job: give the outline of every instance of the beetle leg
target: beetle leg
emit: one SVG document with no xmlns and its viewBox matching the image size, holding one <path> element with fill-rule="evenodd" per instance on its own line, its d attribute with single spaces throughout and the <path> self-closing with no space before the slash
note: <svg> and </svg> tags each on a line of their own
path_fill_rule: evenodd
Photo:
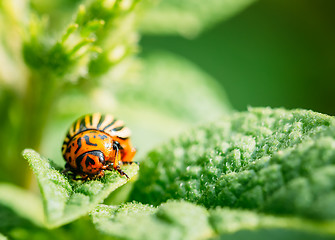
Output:
<svg viewBox="0 0 335 240">
<path fill-rule="evenodd" d="M 114 170 L 118 171 L 118 173 L 122 176 L 126 176 L 129 180 L 129 176 L 121 169 L 119 165 L 115 168 L 113 167 L 112 169 L 112 166 L 110 166 L 107 168 L 105 169 L 107 170 L 114 171 Z"/>
<path fill-rule="evenodd" d="M 109 164 L 109 166 L 105 169 L 109 170 L 117 170 L 121 176 L 126 176 L 129 180 L 129 176 L 121 169 L 119 165 L 119 161 L 121 160 L 121 155 L 119 150 L 119 146 L 120 146 L 118 142 L 114 142 L 113 147 L 114 151 L 115 149 L 115 154 L 113 163 Z M 113 167 L 113 169 L 111 169 L 111 167 Z M 113 166 L 111 166 L 112 164 Z"/>
<path fill-rule="evenodd" d="M 137 161 L 126 161 L 128 162 L 122 161 L 123 164 L 129 165 L 133 163 L 137 164 L 137 165 L 141 164 Z"/>
<path fill-rule="evenodd" d="M 65 174 L 69 172 L 70 170 L 71 172 L 71 168 L 68 162 L 67 164 L 66 162 L 65 167 L 61 172 L 63 174 Z"/>
<path fill-rule="evenodd" d="M 62 174 L 66 174 L 70 171 L 72 170 L 70 168 L 66 168 L 61 171 Z"/>
<path fill-rule="evenodd" d="M 129 176 L 121 169 L 119 165 L 118 165 L 116 169 L 122 177 L 123 175 L 127 177 L 128 180 L 129 178 Z"/>
<path fill-rule="evenodd" d="M 98 174 L 90 176 L 90 179 L 98 179 L 102 178 L 105 174 L 104 170 L 107 168 L 105 168 L 98 173 Z"/>
<path fill-rule="evenodd" d="M 104 163 L 106 164 L 102 166 L 102 170 L 103 168 L 104 170 L 109 168 L 109 167 L 113 165 L 113 162 L 108 162 L 110 161 Z"/>
<path fill-rule="evenodd" d="M 74 177 L 71 179 L 76 180 L 80 180 L 84 181 L 88 180 L 88 175 L 82 176 L 84 175 L 80 175 L 80 177 L 77 177 L 77 175 L 71 175 Z"/>
</svg>

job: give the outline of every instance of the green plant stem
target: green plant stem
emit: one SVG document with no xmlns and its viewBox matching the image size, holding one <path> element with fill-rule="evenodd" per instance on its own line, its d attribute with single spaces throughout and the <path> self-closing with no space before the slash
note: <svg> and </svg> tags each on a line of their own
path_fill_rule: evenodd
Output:
<svg viewBox="0 0 335 240">
<path fill-rule="evenodd" d="M 52 111 L 54 101 L 57 95 L 58 89 L 56 77 L 48 72 L 33 72 L 30 76 L 25 97 L 23 99 L 22 106 L 24 115 L 22 121 L 22 137 L 20 141 L 20 152 L 25 148 L 31 148 L 35 149 L 39 151 L 40 149 L 41 142 L 46 125 Z M 23 172 L 24 178 L 22 179 L 25 187 L 31 187 L 32 173 L 28 170 L 28 166 L 25 162 Z"/>
</svg>

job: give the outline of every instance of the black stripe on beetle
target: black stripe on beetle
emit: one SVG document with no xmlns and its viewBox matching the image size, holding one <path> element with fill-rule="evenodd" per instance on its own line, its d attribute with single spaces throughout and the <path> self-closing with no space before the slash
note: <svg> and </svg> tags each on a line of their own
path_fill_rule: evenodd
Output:
<svg viewBox="0 0 335 240">
<path fill-rule="evenodd" d="M 68 132 L 66 136 L 65 140 L 68 139 L 66 142 L 67 143 L 70 141 L 71 137 L 70 132 Z M 65 141 L 64 140 L 64 142 L 65 142 Z"/>
<path fill-rule="evenodd" d="M 88 167 L 90 165 L 94 165 L 95 163 L 95 161 L 91 158 L 88 156 L 87 155 L 85 162 L 86 167 Z"/>
<path fill-rule="evenodd" d="M 81 137 L 77 139 L 77 144 L 78 146 L 75 152 L 76 155 L 77 153 L 82 146 L 81 141 Z"/>
<path fill-rule="evenodd" d="M 85 117 L 81 119 L 80 124 L 79 131 L 82 131 L 87 129 L 85 122 Z"/>
<path fill-rule="evenodd" d="M 104 121 L 105 120 L 105 116 L 103 115 L 99 117 L 101 118 L 100 119 L 98 124 L 97 125 L 97 129 L 99 129 L 101 125 Z"/>
<path fill-rule="evenodd" d="M 89 115 L 89 123 L 91 127 L 93 124 L 93 116 L 91 115 Z"/>
<path fill-rule="evenodd" d="M 129 137 L 130 136 L 124 137 L 117 136 L 119 139 L 124 140 L 128 139 Z"/>
<path fill-rule="evenodd" d="M 82 138 L 84 138 L 87 145 L 96 146 L 98 145 L 94 143 L 92 143 L 90 142 L 89 138 L 90 137 L 86 135 Z"/>
<path fill-rule="evenodd" d="M 83 168 L 82 169 L 81 163 L 83 159 L 86 155 L 85 153 L 76 158 L 76 162 L 77 170 L 79 170 L 79 172 L 82 172 Z"/>
<path fill-rule="evenodd" d="M 66 150 L 67 153 L 71 152 L 71 146 L 68 146 Z"/>
<path fill-rule="evenodd" d="M 107 136 L 99 134 L 98 137 L 102 140 L 106 139 L 107 137 Z"/>
<path fill-rule="evenodd" d="M 105 160 L 104 156 L 102 152 L 98 150 L 94 150 L 94 151 L 87 152 L 95 156 L 98 156 L 99 157 L 99 161 L 102 163 L 106 162 L 105 161 Z"/>
<path fill-rule="evenodd" d="M 120 127 L 113 128 L 112 131 L 116 131 L 116 132 L 121 130 L 125 127 L 124 126 L 120 126 Z"/>
<path fill-rule="evenodd" d="M 105 130 L 114 124 L 117 120 L 118 119 L 115 119 L 105 127 L 102 129 Z"/>
</svg>

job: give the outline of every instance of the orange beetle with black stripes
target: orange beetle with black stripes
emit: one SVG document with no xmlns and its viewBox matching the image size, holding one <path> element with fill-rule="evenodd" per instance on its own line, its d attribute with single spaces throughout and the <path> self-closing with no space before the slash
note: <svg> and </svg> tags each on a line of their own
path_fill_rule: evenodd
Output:
<svg viewBox="0 0 335 240">
<path fill-rule="evenodd" d="M 66 161 L 65 168 L 62 173 L 71 172 L 74 176 L 79 175 L 81 180 L 94 179 L 104 177 L 104 170 L 116 170 L 122 175 L 128 176 L 120 167 L 119 162 L 131 164 L 136 151 L 136 150 L 132 145 L 129 138 L 131 133 L 129 128 L 125 127 L 123 121 L 115 119 L 112 115 L 103 115 L 99 113 L 95 113 L 86 115 L 76 120 L 71 126 L 67 134 L 63 143 L 62 150 L 63 156 Z"/>
</svg>

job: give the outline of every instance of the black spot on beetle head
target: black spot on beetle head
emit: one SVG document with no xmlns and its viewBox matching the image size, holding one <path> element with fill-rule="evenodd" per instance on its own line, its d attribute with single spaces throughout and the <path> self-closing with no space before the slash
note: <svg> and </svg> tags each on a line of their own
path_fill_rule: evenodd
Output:
<svg viewBox="0 0 335 240">
<path fill-rule="evenodd" d="M 98 137 L 102 140 L 106 139 L 108 137 L 105 135 L 99 134 Z"/>
</svg>

